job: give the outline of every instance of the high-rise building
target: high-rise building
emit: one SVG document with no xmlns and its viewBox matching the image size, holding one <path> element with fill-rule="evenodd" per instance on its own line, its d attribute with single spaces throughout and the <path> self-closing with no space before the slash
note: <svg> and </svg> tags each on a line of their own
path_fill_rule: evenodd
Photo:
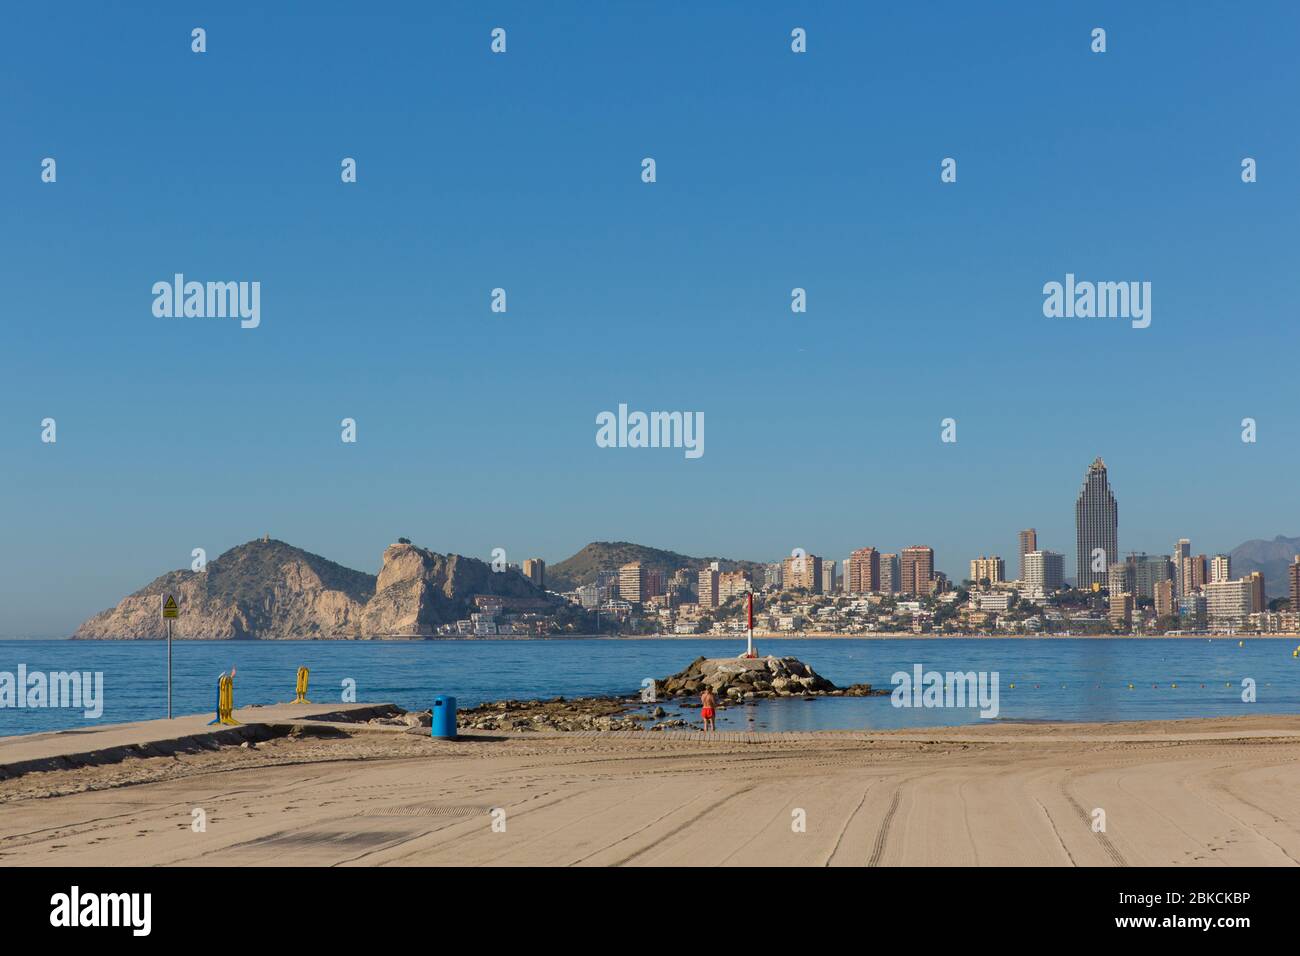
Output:
<svg viewBox="0 0 1300 956">
<path fill-rule="evenodd" d="M 1077 585 L 1081 589 L 1090 589 L 1094 583 L 1103 586 L 1107 584 L 1107 568 L 1117 560 L 1118 513 L 1116 500 L 1109 485 L 1107 468 L 1099 456 L 1090 466 L 1076 502 Z M 1094 566 L 1101 570 L 1094 571 Z"/>
<path fill-rule="evenodd" d="M 680 568 L 673 573 L 669 579 L 668 584 L 669 592 L 678 595 L 695 595 L 698 577 L 698 573 L 688 568 Z"/>
<path fill-rule="evenodd" d="M 783 586 L 787 588 L 801 588 L 811 593 L 819 593 L 821 586 L 821 558 L 815 555 L 799 554 L 785 559 L 783 563 Z"/>
<path fill-rule="evenodd" d="M 1040 599 L 1064 588 L 1064 555 L 1050 551 L 1032 551 L 1025 555 L 1025 568 L 1021 579 L 1022 585 L 1029 596 Z"/>
<path fill-rule="evenodd" d="M 596 586 L 604 590 L 607 599 L 622 595 L 618 594 L 621 577 L 621 572 L 617 570 L 605 569 L 598 569 L 596 573 Z"/>
<path fill-rule="evenodd" d="M 898 555 L 893 553 L 884 553 L 879 555 L 879 593 L 893 595 L 899 591 L 901 574 Z"/>
<path fill-rule="evenodd" d="M 1182 597 L 1182 571 L 1184 559 L 1191 557 L 1190 540 L 1182 537 L 1176 544 L 1172 557 L 1174 588 L 1176 597 Z"/>
<path fill-rule="evenodd" d="M 1300 614 L 1300 555 L 1296 555 L 1294 559 L 1293 564 L 1288 567 L 1289 591 L 1291 610 Z"/>
<path fill-rule="evenodd" d="M 544 588 L 544 582 L 545 562 L 539 558 L 530 558 L 523 561 L 523 573 L 537 588 Z"/>
<path fill-rule="evenodd" d="M 1207 563 L 1206 556 L 1202 554 L 1185 558 L 1183 562 L 1181 577 L 1182 591 L 1183 596 L 1194 594 L 1204 586 L 1207 580 Z"/>
<path fill-rule="evenodd" d="M 1251 613 L 1261 613 L 1267 611 L 1267 602 L 1264 577 L 1263 573 L 1259 571 L 1253 571 L 1242 579 L 1249 583 L 1251 591 Z"/>
<path fill-rule="evenodd" d="M 1002 558 L 995 556 L 990 557 L 983 556 L 970 561 L 970 579 L 975 585 L 987 579 L 991 583 L 999 583 L 1005 580 L 1005 564 Z M 1023 572 L 1023 554 L 1021 560 Z"/>
<path fill-rule="evenodd" d="M 610 598 L 608 587 L 592 584 L 588 585 L 582 585 L 577 588 L 577 593 L 582 606 L 589 609 L 598 607 Z"/>
<path fill-rule="evenodd" d="M 644 594 L 646 582 L 646 572 L 640 561 L 626 563 L 620 567 L 618 583 L 620 598 L 631 603 L 640 603 L 650 596 Z"/>
<path fill-rule="evenodd" d="M 1135 591 L 1135 580 L 1134 565 L 1127 561 L 1119 561 L 1111 564 L 1108 569 L 1107 590 L 1112 597 L 1122 594 L 1134 595 Z"/>
<path fill-rule="evenodd" d="M 1157 582 L 1154 591 L 1154 601 L 1157 618 L 1165 618 L 1171 616 L 1175 613 L 1176 607 L 1174 592 L 1174 582 L 1172 578 Z"/>
<path fill-rule="evenodd" d="M 779 562 L 769 564 L 765 566 L 764 580 L 764 586 L 770 588 L 780 588 L 783 584 L 783 565 Z"/>
<path fill-rule="evenodd" d="M 1207 603 L 1203 594 L 1185 594 L 1178 602 L 1178 611 L 1181 625 L 1185 627 L 1199 628 L 1204 626 L 1206 622 L 1206 613 Z"/>
<path fill-rule="evenodd" d="M 1215 556 L 1211 559 L 1210 572 L 1210 582 L 1221 582 L 1231 580 L 1231 571 L 1230 558 L 1228 555 L 1220 554 Z"/>
<path fill-rule="evenodd" d="M 1250 616 L 1252 597 L 1250 584 L 1246 579 L 1238 580 L 1213 581 L 1205 584 L 1204 589 L 1207 615 L 1210 622 L 1215 624 L 1244 625 Z"/>
<path fill-rule="evenodd" d="M 742 569 L 719 573 L 717 584 L 717 594 L 719 603 L 725 603 L 729 600 L 753 590 L 753 582 L 751 573 Z"/>
<path fill-rule="evenodd" d="M 1019 554 L 1018 577 L 1023 582 L 1026 573 L 1025 564 L 1025 555 L 1038 550 L 1036 529 L 1030 528 L 1019 532 Z"/>
<path fill-rule="evenodd" d="M 881 565 L 881 556 L 872 546 L 855 550 L 846 561 L 844 583 L 846 592 L 855 595 L 865 594 L 880 591 Z"/>
<path fill-rule="evenodd" d="M 900 592 L 921 596 L 929 596 L 931 589 L 931 581 L 934 570 L 934 550 L 927 546 L 914 545 L 903 549 L 900 562 L 901 570 Z"/>
<path fill-rule="evenodd" d="M 660 570 L 645 569 L 642 587 L 642 601 L 646 601 L 651 598 L 664 595 L 666 592 L 664 571 Z"/>
<path fill-rule="evenodd" d="M 821 590 L 823 594 L 832 594 L 836 592 L 836 562 L 832 559 L 822 561 L 821 570 Z"/>
<path fill-rule="evenodd" d="M 1132 594 L 1124 592 L 1122 593 L 1110 593 L 1109 598 L 1109 621 L 1112 627 L 1123 629 L 1131 628 L 1134 603 Z"/>
<path fill-rule="evenodd" d="M 1156 583 L 1172 578 L 1172 571 L 1168 557 L 1164 555 L 1149 555 L 1144 553 L 1130 555 L 1127 560 L 1132 565 L 1132 579 L 1135 601 L 1139 599 L 1153 599 Z"/>
<path fill-rule="evenodd" d="M 719 571 L 711 567 L 700 570 L 698 576 L 698 603 L 701 608 L 717 608 L 720 602 Z"/>
</svg>

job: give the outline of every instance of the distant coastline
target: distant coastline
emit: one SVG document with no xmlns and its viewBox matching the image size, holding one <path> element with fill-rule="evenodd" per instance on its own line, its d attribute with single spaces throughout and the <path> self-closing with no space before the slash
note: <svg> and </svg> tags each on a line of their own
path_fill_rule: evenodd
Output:
<svg viewBox="0 0 1300 956">
<path fill-rule="evenodd" d="M 931 640 L 935 641 L 1003 639 L 1023 641 L 1047 641 L 1082 639 L 1098 641 L 1151 640 L 1300 640 L 1300 633 L 1188 634 L 1072 634 L 881 632 L 859 633 L 819 632 L 778 632 L 762 633 L 755 631 L 755 641 L 844 640 Z M 584 634 L 469 636 L 406 636 L 402 635 L 355 637 L 219 638 L 175 638 L 176 642 L 195 643 L 215 642 L 240 644 L 291 641 L 307 641 L 323 643 L 404 643 L 437 642 L 465 643 L 576 640 L 630 641 L 643 640 L 670 641 L 704 641 L 744 643 L 745 634 Z M 68 640 L 121 643 L 140 641 L 161 641 L 165 638 L 69 637 L 59 638 L 5 638 L 5 640 Z"/>
</svg>

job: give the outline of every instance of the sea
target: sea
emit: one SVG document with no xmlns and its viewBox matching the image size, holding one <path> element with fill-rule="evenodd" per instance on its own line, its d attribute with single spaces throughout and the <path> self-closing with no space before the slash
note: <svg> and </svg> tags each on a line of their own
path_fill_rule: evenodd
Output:
<svg viewBox="0 0 1300 956">
<path fill-rule="evenodd" d="M 728 708 L 720 713 L 719 729 L 786 731 L 954 726 L 990 722 L 1093 722 L 1300 713 L 1300 660 L 1294 640 L 1221 638 L 1133 639 L 1012 638 L 836 639 L 757 640 L 761 655 L 795 656 L 838 685 L 866 683 L 891 691 L 898 672 L 975 672 L 997 687 L 997 717 L 983 717 L 978 706 L 900 707 L 889 697 L 766 700 Z M 291 701 L 299 665 L 310 668 L 309 700 L 320 705 L 343 702 L 350 692 L 358 702 L 390 702 L 408 709 L 427 709 L 436 695 L 454 696 L 460 708 L 494 700 L 638 694 L 647 679 L 675 674 L 695 658 L 739 655 L 745 640 L 564 638 L 523 640 L 337 641 L 176 641 L 173 646 L 173 704 L 176 715 L 215 711 L 218 676 L 235 669 L 235 707 Z M 88 718 L 83 707 L 17 708 L 0 699 L 0 737 L 167 717 L 167 647 L 164 641 L 0 640 L 0 683 L 24 664 L 27 674 L 72 671 L 103 674 L 102 713 Z M 663 702 L 670 715 L 698 719 L 698 711 Z"/>
</svg>

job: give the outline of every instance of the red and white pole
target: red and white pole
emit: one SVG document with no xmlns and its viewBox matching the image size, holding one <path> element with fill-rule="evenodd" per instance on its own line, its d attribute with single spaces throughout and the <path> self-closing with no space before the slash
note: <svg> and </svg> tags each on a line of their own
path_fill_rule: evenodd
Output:
<svg viewBox="0 0 1300 956">
<path fill-rule="evenodd" d="M 753 617 L 753 594 L 751 590 L 747 595 L 747 617 L 748 639 L 747 658 L 752 658 L 756 657 L 753 641 L 754 618 Z"/>
</svg>

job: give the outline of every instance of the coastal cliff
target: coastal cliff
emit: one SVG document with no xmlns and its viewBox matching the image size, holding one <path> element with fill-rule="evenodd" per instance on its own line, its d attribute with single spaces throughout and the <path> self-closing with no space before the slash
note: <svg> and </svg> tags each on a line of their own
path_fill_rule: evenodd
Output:
<svg viewBox="0 0 1300 956">
<path fill-rule="evenodd" d="M 83 623 L 73 635 L 74 639 L 157 639 L 167 634 L 159 611 L 163 595 L 174 594 L 182 610 L 174 624 L 175 637 L 195 639 L 360 639 L 398 636 L 417 637 L 433 635 L 438 625 L 467 616 L 474 595 L 484 594 L 545 601 L 545 594 L 516 572 L 495 573 L 487 563 L 457 555 L 444 555 L 403 542 L 386 548 L 379 576 L 356 571 L 274 539 L 260 539 L 235 547 L 209 562 L 204 571 L 172 570 Z"/>
<path fill-rule="evenodd" d="M 361 612 L 361 636 L 425 636 L 433 634 L 438 625 L 462 618 L 468 613 L 472 596 L 480 594 L 519 599 L 548 600 L 544 592 L 516 572 L 495 572 L 486 562 L 458 555 L 444 555 L 408 544 L 390 545 L 384 552 L 382 568 L 376 582 L 374 593 Z"/>
</svg>

